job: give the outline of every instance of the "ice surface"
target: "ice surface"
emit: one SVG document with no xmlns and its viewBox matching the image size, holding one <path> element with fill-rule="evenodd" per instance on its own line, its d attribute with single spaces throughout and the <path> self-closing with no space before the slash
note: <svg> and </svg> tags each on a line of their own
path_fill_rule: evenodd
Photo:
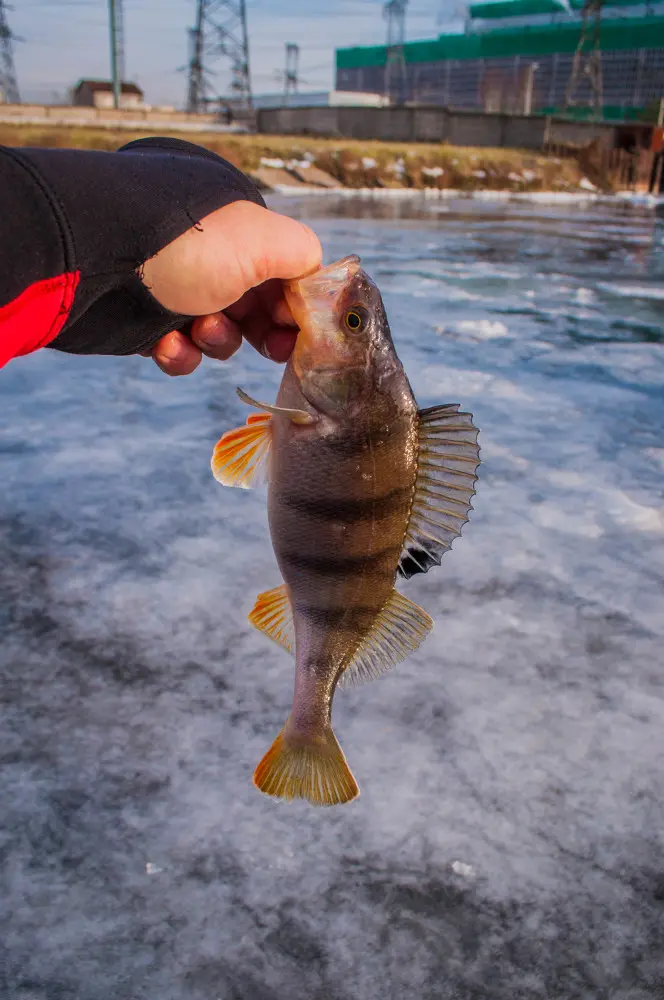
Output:
<svg viewBox="0 0 664 1000">
<path fill-rule="evenodd" d="M 271 801 L 252 789 L 251 772 L 289 712 L 292 660 L 245 622 L 256 592 L 279 583 L 267 533 L 264 495 L 221 489 L 211 477 L 208 457 L 221 432 L 246 418 L 234 386 L 266 399 L 276 391 L 280 371 L 246 349 L 228 365 L 206 363 L 194 377 L 168 381 L 147 359 L 73 359 L 49 351 L 10 363 L 1 378 L 2 616 L 0 996 L 19 1000 L 477 1000 L 660 999 L 664 988 L 664 449 L 664 312 L 657 296 L 616 296 L 613 287 L 657 288 L 664 276 L 661 226 L 649 212 L 453 203 L 445 216 L 390 203 L 288 201 L 288 210 L 309 219 L 324 239 L 327 261 L 357 251 L 383 290 L 395 340 L 421 405 L 459 401 L 477 416 L 483 462 L 473 518 L 440 569 L 402 587 L 431 613 L 437 625 L 422 649 L 384 679 L 336 697 L 334 726 L 363 791 L 356 804 L 330 811 Z"/>
</svg>

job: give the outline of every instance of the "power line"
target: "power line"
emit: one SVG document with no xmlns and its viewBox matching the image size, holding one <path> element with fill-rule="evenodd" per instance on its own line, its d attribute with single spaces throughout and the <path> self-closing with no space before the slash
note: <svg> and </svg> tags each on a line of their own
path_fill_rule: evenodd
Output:
<svg viewBox="0 0 664 1000">
<path fill-rule="evenodd" d="M 13 48 L 12 44 L 14 37 L 8 25 L 4 0 L 0 0 L 0 100 L 9 103 L 21 103 L 13 57 Z"/>
</svg>

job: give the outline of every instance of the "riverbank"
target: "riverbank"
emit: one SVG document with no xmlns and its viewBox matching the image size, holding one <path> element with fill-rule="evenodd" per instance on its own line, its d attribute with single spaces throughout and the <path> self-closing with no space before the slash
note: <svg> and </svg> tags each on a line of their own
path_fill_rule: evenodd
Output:
<svg viewBox="0 0 664 1000">
<path fill-rule="evenodd" d="M 265 190 L 334 189 L 384 191 L 426 190 L 432 193 L 450 191 L 465 193 L 487 191 L 518 194 L 591 192 L 595 190 L 574 158 L 549 157 L 518 149 L 460 147 L 442 144 L 415 144 L 308 137 L 238 134 L 163 132 L 168 135 L 195 142 L 223 156 L 251 176 Z M 0 144 L 113 150 L 145 133 L 86 127 L 40 126 L 0 123 Z"/>
</svg>

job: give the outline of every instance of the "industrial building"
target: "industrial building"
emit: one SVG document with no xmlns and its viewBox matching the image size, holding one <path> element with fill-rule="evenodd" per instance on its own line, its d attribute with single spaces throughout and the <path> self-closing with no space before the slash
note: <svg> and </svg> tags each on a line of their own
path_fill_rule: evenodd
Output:
<svg viewBox="0 0 664 1000">
<path fill-rule="evenodd" d="M 470 5 L 464 33 L 440 35 L 437 39 L 408 42 L 398 52 L 385 46 L 343 48 L 336 52 L 336 90 L 372 91 L 405 101 L 487 111 L 559 113 L 564 109 L 576 51 L 582 35 L 582 0 L 496 0 Z M 664 95 L 664 2 L 645 3 L 634 0 L 607 0 L 588 24 L 570 110 L 580 115 L 594 104 L 605 119 L 631 119 L 653 109 Z M 583 71 L 592 51 L 601 66 L 600 90 L 590 74 Z"/>
<path fill-rule="evenodd" d="M 328 91 L 306 92 L 295 91 L 290 93 L 252 94 L 252 105 L 257 110 L 262 109 L 284 107 L 346 107 L 350 106 L 363 107 L 382 107 L 389 104 L 389 98 L 375 92 L 365 93 L 358 93 L 347 89 L 340 91 Z M 229 104 L 232 99 L 221 99 Z"/>
</svg>

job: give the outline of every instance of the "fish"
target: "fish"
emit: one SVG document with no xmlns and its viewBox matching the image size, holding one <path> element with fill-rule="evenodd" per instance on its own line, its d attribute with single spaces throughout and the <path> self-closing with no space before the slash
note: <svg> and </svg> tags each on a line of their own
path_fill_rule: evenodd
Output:
<svg viewBox="0 0 664 1000">
<path fill-rule="evenodd" d="M 254 771 L 253 782 L 262 793 L 284 799 L 302 798 L 316 805 L 339 805 L 357 798 L 360 791 L 331 725 L 334 689 L 375 679 L 416 650 L 434 626 L 429 614 L 394 588 L 398 577 L 406 579 L 437 566 L 469 518 L 479 463 L 478 431 L 471 415 L 454 403 L 420 409 L 394 346 L 380 291 L 353 254 L 298 279 L 284 283 L 285 297 L 299 331 L 274 404 L 257 401 L 238 388 L 239 397 L 254 409 L 244 426 L 225 432 L 214 449 L 211 464 L 214 477 L 225 486 L 248 489 L 267 484 L 270 536 L 283 584 L 259 594 L 248 618 L 251 624 L 295 657 L 295 681 L 291 715 Z"/>
</svg>

